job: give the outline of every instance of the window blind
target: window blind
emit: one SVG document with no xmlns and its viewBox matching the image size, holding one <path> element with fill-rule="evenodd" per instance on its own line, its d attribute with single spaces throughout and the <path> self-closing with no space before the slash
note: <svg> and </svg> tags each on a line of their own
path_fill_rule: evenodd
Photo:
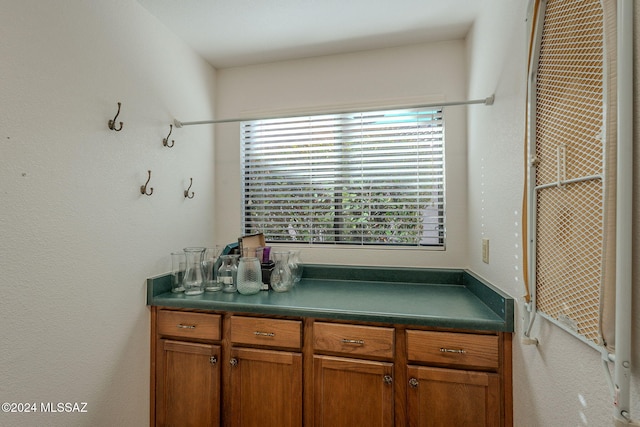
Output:
<svg viewBox="0 0 640 427">
<path fill-rule="evenodd" d="M 412 246 L 445 246 L 444 178 L 444 125 L 442 108 L 426 108 L 258 120 L 241 123 L 241 166 L 243 173 L 243 196 L 242 221 L 244 234 L 262 232 L 268 242 L 301 242 L 317 244 L 395 245 Z"/>
</svg>

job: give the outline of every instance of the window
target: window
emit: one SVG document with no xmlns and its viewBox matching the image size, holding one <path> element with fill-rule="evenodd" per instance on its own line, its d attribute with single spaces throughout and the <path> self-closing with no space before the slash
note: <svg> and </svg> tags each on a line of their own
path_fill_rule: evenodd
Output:
<svg viewBox="0 0 640 427">
<path fill-rule="evenodd" d="M 270 119 L 241 123 L 241 169 L 243 173 L 243 192 L 242 225 L 244 234 L 263 233 L 268 242 L 295 242 L 315 244 L 385 245 L 445 247 L 444 182 L 444 128 L 442 108 L 427 108 Z"/>
</svg>

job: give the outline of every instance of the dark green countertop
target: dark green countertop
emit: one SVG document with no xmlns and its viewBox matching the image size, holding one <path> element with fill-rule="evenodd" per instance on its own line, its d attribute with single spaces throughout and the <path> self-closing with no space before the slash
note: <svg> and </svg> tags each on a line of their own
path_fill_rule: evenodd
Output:
<svg viewBox="0 0 640 427">
<path fill-rule="evenodd" d="M 320 318 L 364 321 L 463 329 L 513 332 L 513 299 L 468 270 L 457 270 L 310 265 L 305 265 L 303 279 L 291 291 L 283 293 L 265 291 L 249 296 L 216 292 L 193 296 L 170 293 L 170 275 L 154 277 L 147 280 L 147 305 L 159 306 Z"/>
</svg>

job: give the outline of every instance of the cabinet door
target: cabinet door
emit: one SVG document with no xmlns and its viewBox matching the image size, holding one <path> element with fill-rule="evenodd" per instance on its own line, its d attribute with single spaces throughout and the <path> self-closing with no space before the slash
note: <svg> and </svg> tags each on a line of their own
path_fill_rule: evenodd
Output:
<svg viewBox="0 0 640 427">
<path fill-rule="evenodd" d="M 394 421 L 393 388 L 392 380 L 393 376 L 393 363 L 324 356 L 314 356 L 314 427 L 352 427 L 357 426 L 378 427 L 388 427 L 393 425 Z"/>
<path fill-rule="evenodd" d="M 156 394 L 157 402 L 156 426 L 173 426 L 186 427 L 219 426 L 220 419 L 220 347 L 215 345 L 176 341 L 164 339 L 160 339 L 158 343 L 159 350 L 158 354 Z"/>
<path fill-rule="evenodd" d="M 231 352 L 230 385 L 231 409 L 229 424 L 234 427 L 298 427 L 302 425 L 302 354 L 284 351 L 265 350 L 242 348 L 232 348 Z"/>
<path fill-rule="evenodd" d="M 492 373 L 414 366 L 408 366 L 407 410 L 410 427 L 438 427 L 442 426 L 489 427 L 501 426 L 500 413 L 500 393 L 499 378 L 497 374 Z"/>
</svg>

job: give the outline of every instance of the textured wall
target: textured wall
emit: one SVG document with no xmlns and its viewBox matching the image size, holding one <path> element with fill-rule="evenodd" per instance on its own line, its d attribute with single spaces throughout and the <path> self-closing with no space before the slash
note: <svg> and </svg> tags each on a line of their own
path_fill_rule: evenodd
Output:
<svg viewBox="0 0 640 427">
<path fill-rule="evenodd" d="M 161 146 L 174 116 L 187 120 L 212 117 L 215 72 L 133 0 L 95 1 L 72 0 L 58 1 L 21 0 L 1 2 L 0 25 L 0 251 L 0 402 L 37 402 L 83 402 L 87 402 L 87 414 L 0 414 L 0 426 L 141 426 L 149 423 L 149 317 L 145 302 L 145 278 L 170 270 L 169 252 L 187 245 L 201 245 L 213 242 L 213 129 L 204 127 L 173 131 L 176 145 L 172 150 Z M 122 132 L 108 130 L 107 123 L 116 113 L 118 101 L 122 102 Z M 147 177 L 147 169 L 152 169 L 152 197 L 141 196 L 139 189 Z M 195 199 L 185 201 L 182 193 L 193 176 Z"/>
</svg>

